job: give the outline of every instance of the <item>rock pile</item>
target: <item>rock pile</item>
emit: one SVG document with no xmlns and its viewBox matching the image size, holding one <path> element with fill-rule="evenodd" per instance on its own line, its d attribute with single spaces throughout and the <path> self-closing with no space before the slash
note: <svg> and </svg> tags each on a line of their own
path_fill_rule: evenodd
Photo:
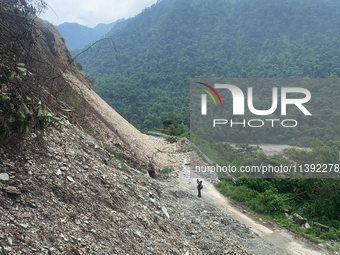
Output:
<svg viewBox="0 0 340 255">
<path fill-rule="evenodd" d="M 246 227 L 210 205 L 199 200 L 195 196 L 149 177 L 120 160 L 98 145 L 93 138 L 75 128 L 60 130 L 50 128 L 46 133 L 44 140 L 45 148 L 34 145 L 32 137 L 22 142 L 20 151 L 17 147 L 8 145 L 0 148 L 0 225 L 0 253 L 9 254 L 249 254 L 236 239 L 251 238 L 253 234 Z"/>
</svg>

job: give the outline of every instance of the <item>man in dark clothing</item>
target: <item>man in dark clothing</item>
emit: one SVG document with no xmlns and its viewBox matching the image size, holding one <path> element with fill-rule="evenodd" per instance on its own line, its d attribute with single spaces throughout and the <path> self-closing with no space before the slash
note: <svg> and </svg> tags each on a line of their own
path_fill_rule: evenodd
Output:
<svg viewBox="0 0 340 255">
<path fill-rule="evenodd" d="M 197 182 L 198 186 L 197 184 L 198 193 L 198 197 L 201 197 L 201 189 L 203 189 L 202 181 L 199 181 L 199 179 L 197 179 Z"/>
</svg>

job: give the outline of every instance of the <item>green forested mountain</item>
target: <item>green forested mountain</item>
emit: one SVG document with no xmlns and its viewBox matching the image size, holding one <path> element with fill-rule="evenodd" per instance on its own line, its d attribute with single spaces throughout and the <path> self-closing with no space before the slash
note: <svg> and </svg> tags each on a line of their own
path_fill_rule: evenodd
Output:
<svg viewBox="0 0 340 255">
<path fill-rule="evenodd" d="M 64 38 L 67 46 L 70 51 L 79 50 L 89 43 L 93 42 L 97 40 L 110 31 L 113 26 L 119 22 L 124 20 L 118 20 L 108 24 L 98 24 L 96 27 L 92 28 L 75 23 L 70 23 L 66 22 L 60 25 L 56 26 L 59 32 Z"/>
<path fill-rule="evenodd" d="M 138 128 L 146 128 L 161 127 L 165 118 L 183 119 L 185 124 L 189 124 L 189 78 L 206 77 L 246 78 L 255 77 L 266 78 L 307 77 L 340 77 L 340 2 L 336 0 L 163 0 L 144 11 L 136 17 L 117 24 L 107 35 L 115 41 L 118 52 L 118 61 L 111 43 L 104 42 L 82 55 L 77 61 L 81 62 L 87 75 L 96 79 L 96 83 L 100 96 L 124 117 Z M 336 109 L 336 102 L 330 102 L 330 109 Z M 335 123 L 340 122 L 336 118 Z"/>
</svg>

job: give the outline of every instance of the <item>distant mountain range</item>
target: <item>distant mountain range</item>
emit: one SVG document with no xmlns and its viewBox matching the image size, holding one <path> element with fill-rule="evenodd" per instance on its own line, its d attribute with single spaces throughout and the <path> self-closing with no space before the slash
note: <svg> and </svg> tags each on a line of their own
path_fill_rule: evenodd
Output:
<svg viewBox="0 0 340 255">
<path fill-rule="evenodd" d="M 59 32 L 65 40 L 68 48 L 71 51 L 79 50 L 84 48 L 84 46 L 95 41 L 99 39 L 104 35 L 108 33 L 116 24 L 124 20 L 125 19 L 120 19 L 116 21 L 108 24 L 98 24 L 96 27 L 92 28 L 75 23 L 69 23 L 67 22 L 55 27 L 59 30 Z"/>
</svg>

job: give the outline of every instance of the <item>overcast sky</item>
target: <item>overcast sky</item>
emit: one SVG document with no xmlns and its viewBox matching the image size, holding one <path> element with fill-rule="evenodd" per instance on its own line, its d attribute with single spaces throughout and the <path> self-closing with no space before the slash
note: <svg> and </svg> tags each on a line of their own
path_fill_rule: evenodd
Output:
<svg viewBox="0 0 340 255">
<path fill-rule="evenodd" d="M 152 5 L 158 1 L 156 0 L 45 0 L 48 5 L 48 10 L 43 13 L 39 17 L 50 22 L 55 25 L 58 25 L 65 22 L 75 22 L 89 27 L 93 27 L 100 23 L 110 23 L 122 18 L 128 18 L 133 17 L 140 13 L 143 9 Z"/>
</svg>

